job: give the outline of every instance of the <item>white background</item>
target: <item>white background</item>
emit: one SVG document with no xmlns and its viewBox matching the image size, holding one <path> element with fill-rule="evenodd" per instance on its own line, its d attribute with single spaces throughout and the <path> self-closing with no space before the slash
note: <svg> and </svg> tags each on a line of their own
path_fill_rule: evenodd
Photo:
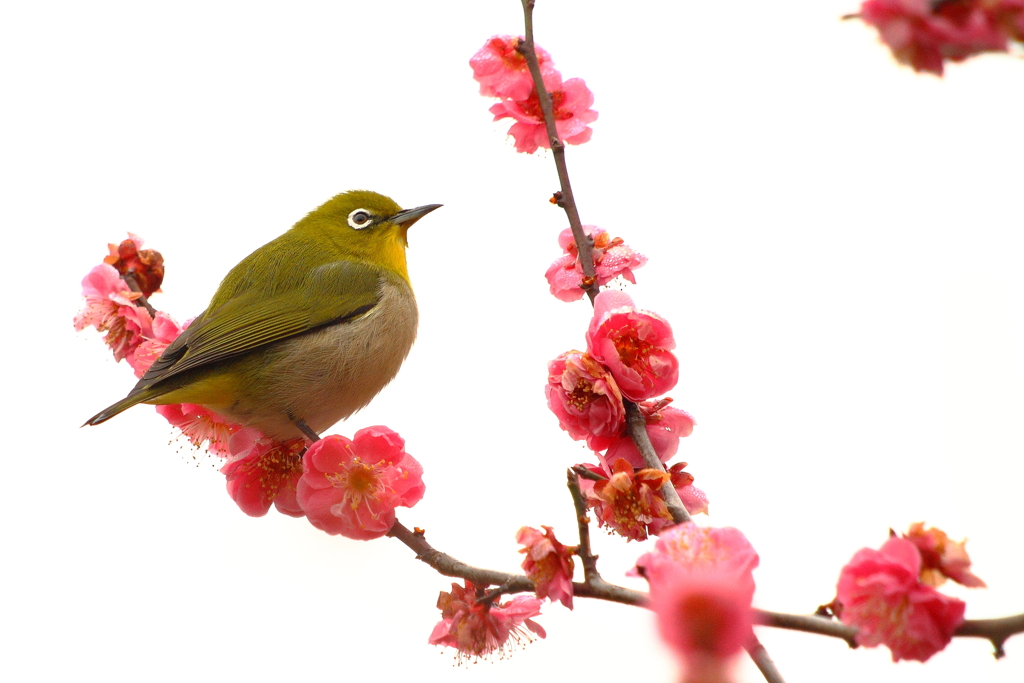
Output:
<svg viewBox="0 0 1024 683">
<path fill-rule="evenodd" d="M 130 230 L 167 258 L 166 291 L 152 302 L 182 320 L 200 312 L 228 268 L 338 191 L 370 187 L 406 205 L 446 204 L 411 230 L 410 269 L 421 307 L 420 337 L 400 376 L 370 407 L 334 430 L 346 434 L 380 422 L 398 430 L 426 469 L 427 498 L 399 518 L 465 562 L 512 571 L 520 561 L 513 538 L 519 526 L 549 524 L 569 543 L 575 531 L 563 470 L 588 454 L 562 432 L 542 401 L 546 360 L 582 343 L 590 307 L 555 301 L 542 278 L 566 219 L 546 201 L 558 184 L 549 155 L 518 156 L 479 98 L 467 61 L 491 34 L 522 31 L 517 0 L 446 2 L 347 2 L 9 3 L 0 24 L 0 212 L 7 243 L 4 394 L 3 592 L 0 673 L 5 680 L 454 680 L 674 680 L 675 664 L 659 646 L 645 610 L 580 600 L 575 613 L 549 605 L 541 619 L 550 636 L 507 660 L 453 670 L 451 653 L 427 645 L 437 592 L 450 586 L 396 541 L 352 542 L 278 515 L 249 519 L 227 498 L 217 462 L 192 451 L 150 407 L 139 407 L 98 428 L 78 429 L 83 420 L 126 393 L 135 380 L 93 334 L 74 334 L 80 279 Z M 944 81 L 896 66 L 871 29 L 838 18 L 858 8 L 852 0 L 791 0 L 780 3 L 621 3 L 540 0 L 537 35 L 565 77 L 585 77 L 600 113 L 592 142 L 568 153 L 583 222 L 600 225 L 650 256 L 630 294 L 674 325 L 682 369 L 674 397 L 699 423 L 680 451 L 711 500 L 710 524 L 741 527 L 760 553 L 757 606 L 805 614 L 833 597 L 838 570 L 857 550 L 921 520 L 964 538 L 987 591 L 948 590 L 967 599 L 969 619 L 1024 612 L 1020 545 L 1024 391 L 1021 171 L 1024 61 L 990 55 L 950 69 Z M 758 633 L 789 681 L 1024 681 L 1024 635 L 1007 643 L 1008 659 L 995 663 L 985 641 L 960 639 L 926 664 L 890 664 L 886 649 L 850 651 L 841 641 L 762 628 Z M 642 587 L 622 575 L 648 546 L 595 534 L 606 578 Z M 749 662 L 741 661 L 737 681 L 759 680 Z"/>
</svg>

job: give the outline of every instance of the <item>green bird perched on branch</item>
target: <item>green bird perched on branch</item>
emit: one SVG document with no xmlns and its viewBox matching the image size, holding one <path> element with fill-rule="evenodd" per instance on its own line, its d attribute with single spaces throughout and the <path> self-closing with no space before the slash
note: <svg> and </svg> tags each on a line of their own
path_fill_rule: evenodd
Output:
<svg viewBox="0 0 1024 683">
<path fill-rule="evenodd" d="M 85 422 L 96 426 L 136 404 L 201 404 L 231 421 L 258 429 L 271 438 L 313 437 L 368 404 L 396 374 L 414 342 L 418 313 L 406 265 L 407 230 L 414 222 L 442 205 L 434 204 L 403 210 L 387 196 L 360 190 L 337 195 L 306 216 L 284 234 L 251 253 L 226 275 L 205 311 L 168 346 L 127 396 Z"/>
</svg>

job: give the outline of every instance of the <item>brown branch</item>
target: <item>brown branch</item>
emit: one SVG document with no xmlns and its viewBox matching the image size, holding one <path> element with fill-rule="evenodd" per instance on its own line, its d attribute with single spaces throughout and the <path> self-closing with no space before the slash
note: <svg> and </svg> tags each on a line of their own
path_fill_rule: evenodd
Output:
<svg viewBox="0 0 1024 683">
<path fill-rule="evenodd" d="M 955 632 L 955 636 L 968 637 L 979 637 L 988 639 L 992 642 L 994 649 L 994 655 L 998 659 L 1006 655 L 1003 647 L 1004 643 L 1010 636 L 1020 633 L 1024 633 L 1024 613 L 1011 616 L 1000 618 L 972 620 L 966 620 Z"/>
<path fill-rule="evenodd" d="M 500 586 L 500 593 L 534 592 L 534 583 L 524 575 L 484 569 L 466 564 L 430 546 L 421 530 L 411 531 L 397 521 L 387 535 L 397 539 L 414 551 L 418 559 L 445 576 L 467 579 L 482 588 L 489 585 Z M 842 639 L 854 649 L 858 646 L 855 639 L 856 629 L 828 617 L 821 616 L 790 614 L 754 609 L 754 624 L 816 634 Z M 956 637 L 983 637 L 993 642 L 997 657 L 1003 656 L 1003 644 L 1010 636 L 1024 632 L 1024 613 L 1002 618 L 965 621 L 955 632 Z M 595 581 L 573 582 L 574 596 L 601 600 L 642 607 L 647 607 L 649 594 L 609 583 L 598 577 Z M 767 653 L 751 652 L 760 669 L 764 663 L 758 658 L 767 658 Z"/>
<path fill-rule="evenodd" d="M 157 312 L 155 308 L 149 303 L 147 297 L 142 293 L 142 289 L 137 280 L 132 273 L 126 273 L 120 276 L 128 286 L 130 290 L 140 295 L 134 302 L 136 306 L 145 308 L 151 316 L 155 317 Z"/>
<path fill-rule="evenodd" d="M 479 587 L 491 585 L 502 586 L 502 593 L 534 592 L 534 583 L 524 575 L 494 571 L 471 566 L 435 549 L 426 541 L 424 532 L 420 530 L 411 531 L 396 520 L 388 535 L 397 539 L 415 552 L 418 559 L 445 576 L 467 579 Z M 598 599 L 629 605 L 646 606 L 647 594 L 600 580 L 592 583 L 573 582 L 574 596 Z"/>
<path fill-rule="evenodd" d="M 764 677 L 767 683 L 785 683 L 784 679 L 772 660 L 767 651 L 757 638 L 755 635 L 745 648 L 749 655 Z"/>
<path fill-rule="evenodd" d="M 532 15 L 534 6 L 534 0 L 521 0 L 524 12 L 525 34 L 524 40 L 518 44 L 517 49 L 526 59 L 537 93 L 561 188 L 561 195 L 556 203 L 566 212 L 578 252 L 578 259 L 584 274 L 584 288 L 592 303 L 599 291 L 596 276 L 591 239 L 584 233 L 569 179 L 565 157 L 565 145 L 559 138 L 555 122 L 551 97 L 544 84 L 535 50 Z"/>
<path fill-rule="evenodd" d="M 854 639 L 856 633 L 856 629 L 824 616 L 790 614 L 773 612 L 765 610 L 754 609 L 754 623 L 761 625 L 822 635 L 844 639 L 850 647 L 855 649 L 858 645 Z"/>
<path fill-rule="evenodd" d="M 589 524 L 590 520 L 587 514 L 586 503 L 580 487 L 578 477 L 574 469 L 569 469 L 567 475 L 567 484 L 573 501 L 577 519 L 579 538 L 579 544 L 575 553 L 580 559 L 584 569 L 585 583 L 602 580 L 596 565 L 597 557 L 592 553 L 590 543 Z"/>
<path fill-rule="evenodd" d="M 665 468 L 653 448 L 646 430 L 646 419 L 635 403 L 624 399 L 627 416 L 627 429 L 630 436 L 642 456 L 647 467 L 664 472 Z M 693 520 L 683 504 L 673 484 L 670 480 L 662 486 L 661 492 L 676 525 Z"/>
</svg>

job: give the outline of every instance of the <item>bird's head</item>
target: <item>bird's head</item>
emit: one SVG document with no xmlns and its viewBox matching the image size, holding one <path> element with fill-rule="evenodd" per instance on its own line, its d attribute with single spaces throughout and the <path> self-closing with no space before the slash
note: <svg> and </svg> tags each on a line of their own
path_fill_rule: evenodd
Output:
<svg viewBox="0 0 1024 683">
<path fill-rule="evenodd" d="M 438 203 L 404 210 L 389 197 L 371 191 L 353 190 L 335 196 L 302 219 L 293 229 L 319 238 L 328 238 L 332 245 L 347 257 L 382 267 L 395 273 L 408 280 L 405 255 L 405 249 L 408 245 L 407 233 L 410 226 L 426 214 L 440 207 Z"/>
</svg>

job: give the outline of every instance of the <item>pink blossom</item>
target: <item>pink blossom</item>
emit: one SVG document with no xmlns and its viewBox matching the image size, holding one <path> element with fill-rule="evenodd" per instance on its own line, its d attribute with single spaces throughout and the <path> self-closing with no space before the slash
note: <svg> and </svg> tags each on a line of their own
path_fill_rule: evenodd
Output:
<svg viewBox="0 0 1024 683">
<path fill-rule="evenodd" d="M 142 249 L 143 241 L 139 236 L 129 232 L 129 239 L 123 241 L 118 245 L 108 244 L 110 254 L 104 258 L 104 263 L 113 267 L 122 277 L 131 276 L 138 285 L 142 295 L 148 297 L 159 290 L 164 274 L 163 256 L 157 251 Z"/>
<path fill-rule="evenodd" d="M 837 587 L 838 614 L 842 622 L 857 628 L 856 640 L 858 644 L 870 647 L 884 644 L 891 650 L 893 661 L 904 659 L 925 661 L 946 646 L 964 619 L 965 602 L 941 594 L 932 587 L 920 583 L 921 555 L 913 542 L 892 536 L 879 550 L 865 548 L 858 551 L 841 572 Z"/>
<path fill-rule="evenodd" d="M 659 580 L 651 582 L 650 604 L 655 613 L 660 634 L 681 660 L 685 669 L 687 682 L 727 681 L 728 660 L 753 639 L 751 601 L 753 596 L 726 571 L 691 571 L 680 565 L 673 565 L 660 575 Z"/>
<path fill-rule="evenodd" d="M 707 496 L 693 485 L 694 477 L 681 469 L 687 466 L 685 462 L 676 464 L 667 472 L 646 468 L 634 469 L 625 459 L 620 459 L 609 466 L 584 465 L 588 470 L 606 479 L 597 481 L 580 477 L 580 487 L 586 498 L 587 507 L 594 510 L 599 525 L 632 540 L 643 541 L 650 535 L 657 535 L 674 523 L 661 491 L 663 485 L 671 481 L 688 512 L 692 515 L 707 511 Z"/>
<path fill-rule="evenodd" d="M 104 340 L 113 352 L 115 359 L 119 361 L 129 356 L 143 340 L 145 336 L 151 335 L 152 318 L 146 309 L 138 307 L 134 303 L 141 295 L 131 291 L 112 266 L 102 264 L 93 268 L 82 281 L 83 295 L 86 299 L 85 307 L 74 319 L 75 329 L 80 330 L 90 326 L 105 334 Z"/>
<path fill-rule="evenodd" d="M 428 640 L 430 644 L 456 648 L 459 661 L 480 659 L 498 651 L 500 656 L 505 656 L 512 648 L 532 642 L 531 632 L 542 638 L 547 637 L 544 629 L 531 618 L 540 615 L 541 600 L 532 596 L 521 595 L 499 605 L 496 601 L 478 601 L 474 584 L 467 580 L 464 587 L 453 583 L 451 592 L 440 592 L 437 604 L 442 613 L 442 619 L 434 628 Z"/>
<path fill-rule="evenodd" d="M 535 87 L 525 58 L 516 48 L 523 39 L 509 36 L 493 36 L 485 44 L 471 59 L 469 63 L 473 70 L 475 79 L 480 83 L 480 95 L 515 100 L 527 100 Z M 549 54 L 541 48 L 535 45 L 535 50 L 542 77 L 557 74 Z"/>
<path fill-rule="evenodd" d="M 590 108 L 594 101 L 593 95 L 582 79 L 574 78 L 562 83 L 560 75 L 556 72 L 544 76 L 545 86 L 551 97 L 556 130 L 563 143 L 577 145 L 589 141 L 593 131 L 588 125 L 597 119 L 598 113 Z M 521 100 L 504 100 L 493 105 L 490 109 L 495 121 L 505 118 L 511 118 L 515 121 L 507 133 L 514 138 L 517 152 L 534 153 L 539 147 L 550 148 L 549 141 L 537 92 L 533 89 L 528 98 Z"/>
<path fill-rule="evenodd" d="M 153 363 L 160 356 L 170 343 L 179 336 L 183 328 L 176 323 L 176 321 L 164 312 L 158 311 L 152 322 L 151 334 L 140 343 L 126 360 L 133 369 L 136 376 L 141 378 Z"/>
<path fill-rule="evenodd" d="M 232 460 L 220 470 L 226 475 L 227 489 L 229 494 L 243 512 L 254 517 L 264 516 L 272 504 L 282 513 L 294 517 L 300 517 L 304 514 L 297 501 L 296 488 L 303 471 L 301 454 L 305 446 L 304 439 L 300 438 L 279 442 L 264 436 L 256 429 L 244 428 L 232 435 L 229 442 Z"/>
<path fill-rule="evenodd" d="M 595 511 L 599 525 L 610 529 L 630 540 L 641 541 L 672 523 L 671 515 L 661 493 L 661 487 L 671 479 L 670 474 L 652 469 L 636 470 L 623 459 L 612 464 L 611 471 L 597 470 L 608 479 L 594 482 L 585 479 L 581 481 L 581 488 L 587 499 L 587 505 Z"/>
<path fill-rule="evenodd" d="M 912 66 L 915 70 L 931 72 L 942 76 L 944 60 L 959 62 L 973 55 L 989 51 L 1006 51 L 1018 21 L 1024 21 L 1024 5 L 1018 0 L 966 0 L 937 3 L 930 0 L 868 0 L 862 4 L 860 16 L 867 23 L 878 28 L 881 38 L 891 49 L 899 62 Z"/>
<path fill-rule="evenodd" d="M 938 588 L 948 578 L 969 587 L 985 587 L 986 583 L 970 571 L 971 562 L 965 548 L 966 541 L 954 542 L 941 530 L 936 528 L 926 529 L 923 523 L 914 523 L 903 537 L 913 543 L 921 554 L 922 564 L 920 577 L 921 583 Z"/>
<path fill-rule="evenodd" d="M 328 436 L 310 446 L 303 459 L 305 469 L 297 488 L 299 504 L 313 525 L 330 534 L 338 534 L 358 540 L 368 540 L 384 536 L 394 523 L 396 506 L 412 507 L 422 498 L 425 488 L 422 479 L 422 466 L 404 450 L 404 440 L 388 427 L 376 426 L 358 430 L 351 440 L 339 435 Z"/>
<path fill-rule="evenodd" d="M 169 404 L 156 406 L 157 412 L 180 430 L 193 445 L 201 448 L 205 442 L 208 451 L 222 457 L 230 454 L 229 441 L 232 435 L 243 427 L 230 422 L 203 406 L 194 404 Z"/>
<path fill-rule="evenodd" d="M 565 606 L 572 610 L 573 588 L 572 581 L 574 565 L 573 556 L 575 548 L 565 546 L 556 539 L 552 527 L 543 526 L 543 533 L 534 528 L 524 526 L 517 532 L 516 541 L 525 546 L 519 551 L 526 554 L 522 566 L 528 578 L 534 581 L 537 597 L 561 602 Z"/>
<path fill-rule="evenodd" d="M 586 440 L 591 450 L 602 450 L 608 447 L 612 439 L 620 435 L 625 425 L 625 411 L 620 393 L 615 381 L 606 369 L 587 354 L 574 350 L 562 354 L 548 365 L 549 377 L 545 390 L 549 407 L 559 420 L 559 425 L 575 440 Z"/>
<path fill-rule="evenodd" d="M 637 572 L 645 576 L 652 585 L 663 580 L 666 573 L 681 566 L 688 571 L 727 576 L 731 582 L 748 592 L 747 601 L 748 607 L 755 589 L 752 571 L 760 564 L 757 553 L 741 531 L 731 527 L 701 527 L 692 522 L 686 522 L 667 529 L 659 536 L 653 551 L 644 554 L 637 560 Z"/>
<path fill-rule="evenodd" d="M 706 493 L 692 484 L 692 476 L 690 482 L 682 485 L 676 483 L 675 477 L 673 477 L 673 483 L 682 502 L 687 511 L 692 515 L 701 514 L 708 514 L 709 502 Z"/>
<path fill-rule="evenodd" d="M 759 562 L 757 554 L 743 534 L 735 528 L 701 528 L 690 521 L 664 530 L 656 543 L 654 550 L 641 556 L 637 563 L 637 572 L 647 578 L 651 588 L 651 604 L 657 615 L 661 635 L 685 662 L 690 680 L 704 680 L 712 673 L 722 673 L 728 658 L 740 650 L 752 636 L 750 609 L 755 587 L 752 572 Z"/>
<path fill-rule="evenodd" d="M 669 323 L 655 313 L 634 308 L 632 299 L 621 291 L 604 290 L 595 298 L 594 313 L 587 334 L 588 352 L 611 372 L 623 396 L 633 401 L 641 401 L 664 393 L 674 387 L 678 378 L 678 361 L 671 352 L 675 343 Z"/>
<path fill-rule="evenodd" d="M 585 234 L 590 235 L 594 241 L 592 250 L 597 284 L 602 287 L 619 275 L 635 285 L 636 280 L 632 270 L 643 266 L 647 261 L 647 257 L 636 252 L 622 241 L 621 237 L 611 238 L 606 231 L 595 226 L 585 225 L 583 229 Z M 583 295 L 583 270 L 578 261 L 578 250 L 570 228 L 566 228 L 560 235 L 558 241 L 565 253 L 551 265 L 545 274 L 552 294 L 560 300 L 570 302 L 579 300 Z"/>
<path fill-rule="evenodd" d="M 655 452 L 664 464 L 677 454 L 680 438 L 691 435 L 695 423 L 691 415 L 682 410 L 669 406 L 670 398 L 654 401 L 639 402 L 638 407 L 645 418 L 646 430 Z M 610 463 L 622 458 L 626 460 L 635 467 L 645 467 L 642 456 L 629 435 L 622 435 L 612 440 L 605 454 L 601 458 L 603 462 Z"/>
</svg>

